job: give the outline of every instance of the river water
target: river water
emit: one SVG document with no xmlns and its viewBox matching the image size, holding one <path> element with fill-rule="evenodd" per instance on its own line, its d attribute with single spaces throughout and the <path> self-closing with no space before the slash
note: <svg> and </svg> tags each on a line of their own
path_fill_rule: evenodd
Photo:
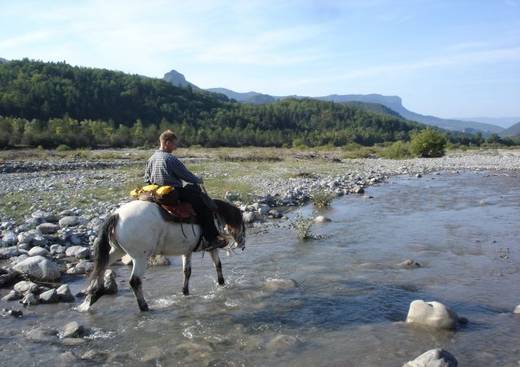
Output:
<svg viewBox="0 0 520 367">
<path fill-rule="evenodd" d="M 126 281 L 129 272 L 125 266 L 115 266 L 120 288 L 118 296 L 104 296 L 87 315 L 73 311 L 71 305 L 40 305 L 27 310 L 24 319 L 3 318 L 0 334 L 1 365 L 46 366 L 60 364 L 59 354 L 69 350 L 78 356 L 90 350 L 95 350 L 107 365 L 192 366 L 399 366 L 432 348 L 441 347 L 455 355 L 461 366 L 518 366 L 520 362 L 520 316 L 511 312 L 520 302 L 520 176 L 479 172 L 474 173 L 428 175 L 422 178 L 397 177 L 382 185 L 369 188 L 364 196 L 351 195 L 335 200 L 332 208 L 320 213 L 332 218 L 331 222 L 312 226 L 315 233 L 325 235 L 323 239 L 300 242 L 293 231 L 285 225 L 249 235 L 246 251 L 232 256 L 222 256 L 226 287 L 218 287 L 210 257 L 194 256 L 190 297 L 182 297 L 182 276 L 179 259 L 173 259 L 173 266 L 148 269 L 143 283 L 144 293 L 153 311 L 141 314 Z M 443 302 L 470 322 L 455 332 L 427 330 L 404 324 L 410 302 L 416 299 Z M 39 326 L 60 328 L 68 321 L 76 321 L 96 331 L 86 344 L 68 348 L 58 343 L 33 343 L 24 339 L 23 332 Z M 293 279 L 298 286 L 273 289 L 265 285 L 269 278 Z M 410 257 L 423 266 L 416 269 L 404 269 L 395 265 Z M 80 290 L 84 280 L 73 282 L 73 290 Z M 298 211 L 311 216 L 312 208 L 306 207 Z M 87 361 L 76 361 L 78 365 L 95 365 Z M 0 307 L 12 306 L 3 302 Z"/>
</svg>

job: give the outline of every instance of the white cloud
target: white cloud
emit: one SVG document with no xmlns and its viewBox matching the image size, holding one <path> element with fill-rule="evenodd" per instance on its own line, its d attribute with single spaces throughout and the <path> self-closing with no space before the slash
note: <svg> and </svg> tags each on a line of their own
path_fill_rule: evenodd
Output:
<svg viewBox="0 0 520 367">
<path fill-rule="evenodd" d="M 29 44 L 38 42 L 49 39 L 52 35 L 52 32 L 46 31 L 35 31 L 21 35 L 3 39 L 0 39 L 0 50 L 16 48 L 22 46 Z"/>
</svg>

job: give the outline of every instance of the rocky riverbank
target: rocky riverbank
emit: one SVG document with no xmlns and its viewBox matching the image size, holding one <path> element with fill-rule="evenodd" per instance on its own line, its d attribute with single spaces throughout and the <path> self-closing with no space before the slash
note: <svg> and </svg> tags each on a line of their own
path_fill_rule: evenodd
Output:
<svg viewBox="0 0 520 367">
<path fill-rule="evenodd" d="M 0 245 L 0 258 L 4 263 L 0 285 L 12 287 L 16 280 L 58 281 L 61 274 L 85 275 L 92 268 L 91 251 L 98 227 L 109 213 L 128 200 L 126 188 L 136 181 L 131 172 L 113 167 L 134 166 L 141 162 L 130 160 L 119 160 L 114 162 L 5 162 L 0 165 L 0 171 L 13 173 L 2 173 L 0 223 L 1 236 Z M 395 175 L 412 175 L 419 178 L 428 173 L 443 171 L 482 170 L 515 174 L 520 172 L 520 153 L 515 151 L 465 153 L 434 159 L 417 159 L 396 161 L 381 159 L 329 160 L 322 164 L 330 168 L 331 174 L 316 174 L 306 170 L 308 158 L 299 159 L 291 165 L 297 168 L 297 174 L 287 177 L 273 175 L 266 177 L 262 172 L 246 173 L 238 179 L 253 186 L 255 191 L 245 198 L 243 193 L 228 191 L 225 195 L 226 199 L 235 202 L 244 213 L 244 219 L 249 223 L 280 218 L 288 208 L 305 204 L 318 192 L 324 192 L 332 196 L 363 194 L 366 187 L 382 182 Z M 21 302 L 38 302 L 38 295 L 50 291 L 49 287 L 31 285 L 12 289 L 7 299 L 25 299 Z M 23 219 L 10 217 L 7 213 L 23 209 L 28 213 Z M 272 165 L 281 172 L 286 168 L 283 162 Z M 9 199 L 13 193 L 18 193 L 17 200 Z M 209 171 L 202 174 L 210 177 L 216 173 Z M 103 193 L 102 199 L 95 193 Z M 33 296 L 27 297 L 28 290 Z M 19 202 L 25 200 L 25 206 Z"/>
<path fill-rule="evenodd" d="M 76 299 L 67 283 L 84 277 L 93 268 L 92 249 L 97 229 L 107 215 L 127 199 L 128 188 L 139 181 L 140 170 L 127 170 L 140 162 L 129 161 L 118 166 L 111 166 L 106 162 L 91 162 L 70 166 L 62 166 L 33 161 L 31 167 L 52 167 L 42 171 L 30 170 L 0 174 L 2 184 L 0 188 L 0 277 L 1 297 L 11 306 L 2 313 L 7 317 L 23 317 L 24 310 L 20 305 L 37 307 L 32 309 L 37 314 L 38 304 L 63 303 L 75 303 Z M 350 195 L 362 195 L 368 186 L 383 182 L 394 175 L 408 175 L 421 179 L 423 175 L 444 171 L 480 170 L 515 175 L 520 174 L 520 155 L 514 152 L 486 152 L 452 155 L 443 158 L 396 161 L 379 159 L 333 160 L 313 163 L 323 166 L 320 173 L 313 172 L 308 158 L 298 159 L 287 164 L 283 162 L 274 162 L 269 166 L 270 174 L 261 170 L 245 172 L 238 180 L 254 188 L 254 193 L 245 197 L 241 192 L 229 190 L 225 196 L 239 205 L 244 213 L 244 218 L 255 227 L 265 221 L 282 217 L 287 209 L 307 203 L 316 192 L 326 192 L 333 196 Z M 114 275 L 110 271 L 105 278 L 106 287 L 117 293 Z M 36 339 L 50 336 L 41 330 L 29 335 Z M 81 343 L 81 335 L 67 338 L 67 343 Z M 220 174 L 208 168 L 202 174 L 206 177 Z M 26 214 L 20 217 L 13 217 L 10 213 L 23 210 Z M 226 163 L 218 162 L 221 168 L 226 169 Z"/>
<path fill-rule="evenodd" d="M 19 280 L 58 281 L 61 274 L 85 275 L 92 268 L 91 251 L 98 227 L 107 215 L 128 199 L 125 188 L 130 186 L 135 180 L 128 171 L 113 168 L 121 166 L 134 166 L 139 162 L 120 160 L 115 162 L 52 162 L 2 163 L 0 171 L 9 172 L 18 170 L 23 172 L 2 173 L 0 224 L 1 235 L 0 246 L 0 257 L 4 262 L 0 283 L 3 287 L 13 287 Z M 332 196 L 363 194 L 366 187 L 382 182 L 395 175 L 412 175 L 419 178 L 426 174 L 441 171 L 482 170 L 515 173 L 520 172 L 520 154 L 515 151 L 498 152 L 494 151 L 453 155 L 436 159 L 416 159 L 399 161 L 379 159 L 362 159 L 343 161 L 328 161 L 332 174 L 316 174 L 304 170 L 307 166 L 305 158 L 297 162 L 298 172 L 290 177 L 265 177 L 261 171 L 250 174 L 246 173 L 239 179 L 253 186 L 255 191 L 246 198 L 241 193 L 230 191 L 225 194 L 226 199 L 235 202 L 244 213 L 244 218 L 248 223 L 261 222 L 270 218 L 281 218 L 286 208 L 302 205 L 309 201 L 316 192 L 324 192 Z M 52 288 L 30 284 L 13 288 L 6 297 L 10 300 L 22 299 L 23 304 L 60 300 L 60 297 L 45 298 Z M 21 210 L 19 201 L 25 201 L 26 217 L 16 220 L 5 213 L 9 208 L 10 212 Z M 8 199 L 14 193 L 20 193 L 16 201 Z M 284 170 L 283 161 L 273 168 Z M 39 167 L 46 167 L 41 173 L 34 170 Z M 103 193 L 101 200 L 95 193 Z M 80 206 L 71 205 L 79 200 Z M 45 194 L 43 200 L 37 193 Z M 203 172 L 210 176 L 215 172 Z M 122 188 L 119 192 L 114 187 Z"/>
</svg>

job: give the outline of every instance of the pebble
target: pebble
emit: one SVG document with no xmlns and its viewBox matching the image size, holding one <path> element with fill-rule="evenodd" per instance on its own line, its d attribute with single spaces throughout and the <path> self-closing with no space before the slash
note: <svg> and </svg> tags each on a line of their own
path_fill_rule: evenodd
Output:
<svg viewBox="0 0 520 367">
<path fill-rule="evenodd" d="M 36 247 L 31 248 L 28 253 L 29 256 L 40 256 L 49 257 L 50 255 L 50 254 L 48 250 L 44 248 L 39 246 L 34 246 Z"/>
<path fill-rule="evenodd" d="M 55 289 L 52 289 L 41 293 L 39 296 L 39 302 L 42 303 L 58 303 L 59 301 L 59 297 Z"/>
<path fill-rule="evenodd" d="M 63 339 L 68 338 L 74 338 L 81 337 L 85 334 L 85 330 L 84 327 L 77 322 L 75 321 L 71 321 L 73 322 L 70 322 L 65 325 L 60 333 L 60 337 Z"/>
<path fill-rule="evenodd" d="M 27 292 L 20 302 L 22 304 L 25 306 L 28 306 L 35 305 L 39 304 L 39 300 L 36 295 L 30 292 L 28 294 Z"/>
<path fill-rule="evenodd" d="M 115 274 L 111 269 L 107 269 L 109 270 L 106 270 L 104 275 L 103 282 L 105 293 L 106 294 L 116 294 L 118 290 L 117 281 L 116 283 Z"/>
<path fill-rule="evenodd" d="M 65 216 L 59 220 L 59 224 L 62 228 L 75 226 L 79 224 L 81 222 L 80 221 L 79 217 L 75 216 Z"/>
<path fill-rule="evenodd" d="M 90 250 L 88 247 L 76 246 L 71 246 L 65 250 L 65 255 L 68 257 L 74 257 L 78 259 L 85 259 L 89 257 L 90 257 Z"/>
<path fill-rule="evenodd" d="M 396 265 L 398 266 L 398 267 L 410 269 L 416 268 L 420 268 L 421 267 L 420 263 L 416 262 L 417 261 L 410 259 L 408 259 Z"/>
<path fill-rule="evenodd" d="M 46 234 L 53 234 L 57 232 L 60 228 L 60 226 L 56 224 L 52 223 L 42 223 L 37 226 L 37 230 L 41 232 L 39 233 Z"/>
<path fill-rule="evenodd" d="M 272 278 L 267 278 L 264 285 L 266 289 L 273 291 L 290 289 L 298 287 L 298 285 L 296 281 L 292 279 Z"/>
<path fill-rule="evenodd" d="M 64 284 L 59 287 L 56 290 L 57 295 L 60 302 L 73 302 L 75 301 L 75 297 L 73 296 L 69 287 L 67 284 Z"/>
<path fill-rule="evenodd" d="M 455 357 L 450 353 L 442 349 L 433 349 L 424 353 L 412 361 L 410 361 L 403 365 L 403 367 L 457 367 L 458 363 Z"/>
<path fill-rule="evenodd" d="M 331 220 L 331 219 L 322 215 L 318 215 L 320 216 L 315 217 L 313 221 L 315 223 L 323 223 L 330 222 Z"/>
<path fill-rule="evenodd" d="M 41 342 L 48 343 L 53 342 L 57 340 L 57 330 L 43 327 L 39 327 L 31 330 L 25 333 L 25 338 L 34 342 Z"/>
</svg>

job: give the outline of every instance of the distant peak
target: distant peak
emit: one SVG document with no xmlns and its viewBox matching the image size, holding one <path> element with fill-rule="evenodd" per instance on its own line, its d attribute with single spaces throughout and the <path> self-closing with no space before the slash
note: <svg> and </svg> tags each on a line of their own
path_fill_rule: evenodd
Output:
<svg viewBox="0 0 520 367">
<path fill-rule="evenodd" d="M 172 70 L 168 72 L 164 75 L 163 79 L 173 85 L 179 87 L 187 87 L 189 86 L 196 87 L 195 85 L 187 81 L 184 75 L 173 69 Z"/>
</svg>

